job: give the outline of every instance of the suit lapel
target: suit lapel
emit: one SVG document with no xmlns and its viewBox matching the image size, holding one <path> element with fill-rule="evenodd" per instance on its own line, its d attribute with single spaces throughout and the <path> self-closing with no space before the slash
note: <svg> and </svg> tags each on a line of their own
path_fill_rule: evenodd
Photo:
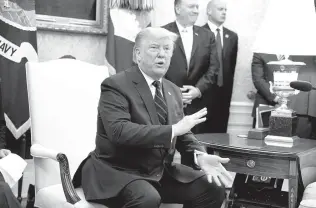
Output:
<svg viewBox="0 0 316 208">
<path fill-rule="evenodd" d="M 141 73 L 138 67 L 137 66 L 132 68 L 131 73 L 130 75 L 132 80 L 135 85 L 136 89 L 137 90 L 145 105 L 151 120 L 152 124 L 157 125 L 159 124 L 158 115 L 157 117 L 156 109 L 151 92 L 145 79 Z"/>
<path fill-rule="evenodd" d="M 227 28 L 223 27 L 223 38 L 222 36 L 223 42 L 223 61 L 226 56 L 226 52 L 228 51 L 228 46 L 229 48 L 231 39 L 229 31 L 228 32 Z M 210 28 L 208 24 L 205 24 L 203 27 L 210 30 L 212 32 L 213 32 L 215 39 L 216 37 L 215 31 L 214 33 Z"/>
<path fill-rule="evenodd" d="M 211 30 L 208 24 L 206 23 L 203 27 L 209 30 Z"/>
<path fill-rule="evenodd" d="M 178 46 L 181 50 L 185 58 L 186 58 L 185 53 L 185 52 L 182 40 L 180 33 L 176 24 L 176 22 L 173 22 L 173 23 L 170 28 L 170 31 L 176 33 L 179 37 L 177 41 L 176 42 L 177 48 Z"/>
<path fill-rule="evenodd" d="M 195 26 L 193 26 L 193 44 L 191 54 L 191 56 L 190 60 L 192 59 L 198 46 L 199 38 L 198 28 Z M 190 62 L 191 64 L 191 61 Z"/>
<path fill-rule="evenodd" d="M 223 28 L 223 60 L 226 56 L 226 53 L 228 49 L 228 48 L 231 44 L 230 43 L 231 38 L 228 30 L 224 27 Z"/>
</svg>

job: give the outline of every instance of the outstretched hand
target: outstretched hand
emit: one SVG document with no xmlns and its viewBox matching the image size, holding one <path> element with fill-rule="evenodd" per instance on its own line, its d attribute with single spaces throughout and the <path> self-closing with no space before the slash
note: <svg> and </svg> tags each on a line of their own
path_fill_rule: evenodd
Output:
<svg viewBox="0 0 316 208">
<path fill-rule="evenodd" d="M 6 149 L 0 149 L 0 159 L 10 154 L 12 152 L 10 150 Z"/>
<path fill-rule="evenodd" d="M 223 185 L 227 187 L 233 180 L 233 179 L 229 172 L 223 167 L 222 163 L 224 164 L 229 162 L 229 158 L 222 158 L 218 156 L 214 155 L 204 154 L 203 155 L 199 155 L 197 159 L 200 167 L 205 173 L 207 176 L 209 182 L 212 183 L 213 181 L 219 186 Z"/>
<path fill-rule="evenodd" d="M 205 121 L 206 119 L 205 117 L 207 113 L 207 110 L 208 109 L 204 108 L 199 111 L 191 115 L 188 115 L 184 117 L 177 123 L 173 125 L 172 126 L 174 136 L 180 136 L 188 132 L 196 125 L 201 123 Z"/>
</svg>

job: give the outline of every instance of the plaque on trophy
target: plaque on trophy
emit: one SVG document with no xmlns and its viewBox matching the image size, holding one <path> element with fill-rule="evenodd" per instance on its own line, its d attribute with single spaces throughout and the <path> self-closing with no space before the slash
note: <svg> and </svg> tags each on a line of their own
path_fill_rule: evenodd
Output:
<svg viewBox="0 0 316 208">
<path fill-rule="evenodd" d="M 292 140 L 294 137 L 296 132 L 297 122 L 298 119 L 295 111 L 291 109 L 287 106 L 288 100 L 290 96 L 298 94 L 299 91 L 294 89 L 290 87 L 290 83 L 297 80 L 298 76 L 299 68 L 305 63 L 299 62 L 294 62 L 286 58 L 285 60 L 269 62 L 267 63 L 275 66 L 275 70 L 273 74 L 274 79 L 273 83 L 270 81 L 270 92 L 274 94 L 279 97 L 280 101 L 275 110 L 272 111 L 269 120 L 269 133 L 266 137 L 267 140 L 272 139 L 279 138 L 278 139 L 286 138 L 286 141 Z"/>
</svg>

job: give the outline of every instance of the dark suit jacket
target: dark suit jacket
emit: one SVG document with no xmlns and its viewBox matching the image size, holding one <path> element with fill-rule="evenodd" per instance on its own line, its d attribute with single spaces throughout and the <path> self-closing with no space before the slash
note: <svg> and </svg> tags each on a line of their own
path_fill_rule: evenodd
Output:
<svg viewBox="0 0 316 208">
<path fill-rule="evenodd" d="M 5 133 L 6 132 L 1 132 L 0 139 L 0 149 L 2 149 L 6 148 L 6 142 L 5 137 L 6 139 Z M 4 125 L 2 126 L 0 127 L 2 128 L 1 131 L 2 131 L 6 128 L 4 127 L 2 127 L 6 125 L 5 124 L 4 122 L 1 122 L 0 125 Z"/>
<path fill-rule="evenodd" d="M 1 79 L 0 82 L 0 125 L 2 125 L 0 126 L 5 125 L 4 116 L 2 104 L 1 85 Z M 1 149 L 5 148 L 6 144 L 5 141 L 5 136 L 4 134 L 0 136 L 0 149 Z"/>
<path fill-rule="evenodd" d="M 305 115 L 313 117 L 316 117 L 316 90 L 312 90 L 309 92 L 300 92 L 297 95 L 290 97 L 290 100 L 289 107 L 294 110 L 299 114 L 301 115 Z M 300 80 L 307 81 L 311 83 L 312 83 L 314 87 L 316 83 L 316 57 L 314 56 L 291 56 L 293 60 L 303 62 L 307 65 L 301 67 L 299 70 L 298 80 Z"/>
<path fill-rule="evenodd" d="M 81 183 L 85 196 L 88 200 L 109 198 L 115 196 L 125 186 L 133 180 L 142 179 L 150 180 L 157 183 L 161 178 L 163 173 L 169 174 L 180 182 L 186 183 L 190 182 L 203 175 L 202 171 L 197 171 L 200 175 L 193 174 L 196 170 L 180 164 L 171 164 L 169 160 L 170 156 L 168 153 L 171 145 L 172 127 L 170 126 L 183 118 L 183 111 L 181 95 L 179 88 L 168 80 L 163 79 L 162 84 L 164 97 L 168 107 L 168 125 L 160 125 L 158 119 L 152 95 L 145 79 L 137 67 L 133 67 L 129 69 L 105 79 L 101 86 L 101 95 L 98 110 L 98 123 L 96 141 L 96 148 L 84 162 L 80 166 L 74 178 L 74 185 L 77 186 Z M 202 147 L 191 132 L 177 138 L 176 147 L 180 154 L 193 164 L 193 153 L 195 149 L 205 151 L 204 147 Z M 182 169 L 189 169 L 191 174 L 187 175 L 182 174 Z"/>
<path fill-rule="evenodd" d="M 235 71 L 237 57 L 238 47 L 238 35 L 234 32 L 225 27 L 223 27 L 223 62 L 224 82 L 224 86 L 228 86 L 231 88 L 233 84 L 233 80 Z M 208 24 L 205 24 L 203 27 L 209 30 L 211 30 Z"/>
<path fill-rule="evenodd" d="M 270 86 L 269 81 L 273 81 L 273 73 L 275 69 L 274 69 L 272 65 L 268 65 L 267 63 L 271 61 L 277 61 L 278 59 L 276 55 L 274 54 L 270 54 L 254 53 L 251 68 L 252 76 L 252 80 L 254 85 L 257 90 L 256 94 L 253 108 L 252 115 L 254 118 L 256 115 L 256 109 L 259 105 L 260 104 L 270 105 L 274 106 L 276 104 L 273 100 L 275 99 L 276 95 L 270 92 Z"/>
<path fill-rule="evenodd" d="M 205 106 L 203 100 L 206 101 L 210 96 L 208 92 L 211 87 L 211 85 L 217 82 L 217 75 L 219 67 L 218 56 L 217 57 L 215 38 L 213 33 L 204 28 L 197 26 L 193 26 L 193 43 L 191 55 L 190 64 L 188 68 L 185 53 L 181 37 L 179 31 L 177 27 L 176 22 L 172 22 L 162 27 L 179 35 L 179 37 L 176 43 L 176 47 L 174 51 L 169 69 L 165 76 L 165 78 L 176 84 L 177 86 L 181 87 L 184 85 L 192 85 L 196 87 L 201 91 L 202 95 L 202 100 L 196 98 L 191 105 L 187 105 L 190 107 L 195 106 L 193 111 Z"/>
<path fill-rule="evenodd" d="M 223 133 L 227 131 L 227 126 L 229 115 L 229 111 L 232 93 L 234 77 L 235 70 L 237 57 L 238 45 L 238 35 L 234 32 L 224 27 L 223 28 L 223 56 L 222 54 L 223 60 L 223 86 L 221 87 L 214 85 L 212 88 L 212 95 L 217 99 L 212 99 L 210 105 L 212 105 L 208 108 L 212 111 L 209 112 L 211 118 L 207 121 L 209 124 L 209 132 L 214 133 Z M 209 30 L 211 30 L 208 24 L 205 24 L 203 27 Z"/>
</svg>

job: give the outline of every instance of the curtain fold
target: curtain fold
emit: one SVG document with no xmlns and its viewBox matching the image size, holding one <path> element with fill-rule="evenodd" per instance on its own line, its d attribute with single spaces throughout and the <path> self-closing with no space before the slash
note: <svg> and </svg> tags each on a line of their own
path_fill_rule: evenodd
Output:
<svg viewBox="0 0 316 208">
<path fill-rule="evenodd" d="M 105 53 L 106 60 L 106 64 L 111 68 L 113 67 L 116 73 L 124 70 L 130 67 L 134 64 L 132 58 L 133 49 L 135 38 L 138 32 L 142 29 L 151 25 L 151 12 L 153 8 L 153 0 L 110 0 L 109 3 L 110 10 L 109 8 L 108 31 L 107 38 L 106 55 Z"/>
<path fill-rule="evenodd" d="M 29 61 L 38 61 L 36 37 L 36 27 L 35 4 L 35 0 L 2 0 L 0 4 L 0 70 L 2 97 L 2 103 L 6 125 L 16 139 L 19 139 L 30 127 L 29 109 L 27 92 L 25 64 Z"/>
</svg>

